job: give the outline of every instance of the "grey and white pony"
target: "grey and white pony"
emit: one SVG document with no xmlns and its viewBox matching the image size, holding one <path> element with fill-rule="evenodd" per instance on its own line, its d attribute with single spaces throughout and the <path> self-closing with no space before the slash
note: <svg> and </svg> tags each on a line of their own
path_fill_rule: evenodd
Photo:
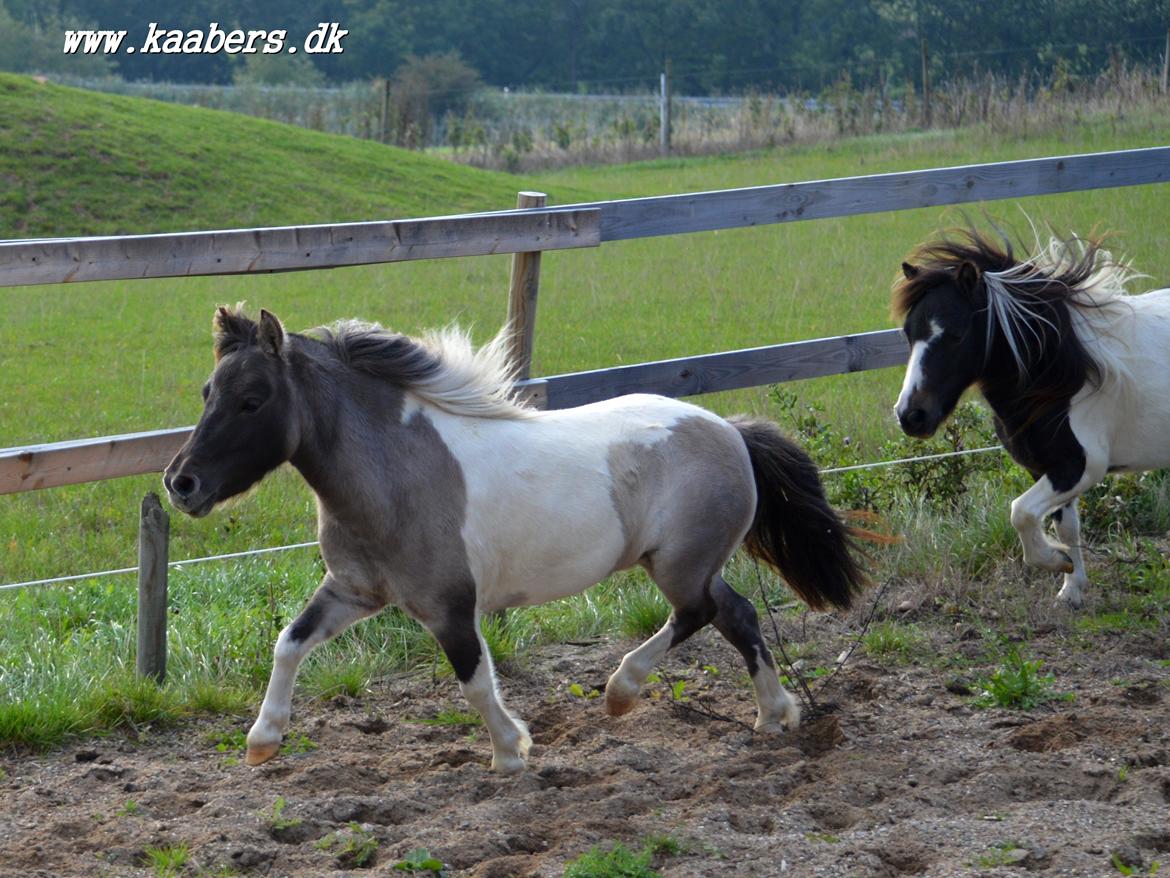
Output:
<svg viewBox="0 0 1170 878">
<path fill-rule="evenodd" d="M 911 355 L 895 411 L 903 430 L 911 436 L 930 437 L 948 416 L 967 387 L 977 386 L 993 410 L 996 432 L 1011 456 L 1034 476 L 1035 484 L 1011 503 L 1011 522 L 1019 534 L 1026 563 L 1065 574 L 1057 600 L 1075 609 L 1082 605 L 1086 583 L 1076 499 L 1109 472 L 1149 470 L 1170 465 L 1170 289 L 1128 296 L 1124 286 L 1136 274 L 1127 263 L 1115 261 L 1097 240 L 1053 238 L 1025 260 L 1016 259 L 1006 235 L 990 236 L 968 229 L 921 245 L 902 266 L 902 276 L 894 287 L 893 311 L 902 317 Z M 1053 543 L 1044 533 L 1043 520 L 1052 514 L 1061 543 Z"/>
<path fill-rule="evenodd" d="M 759 730 L 772 733 L 799 722 L 798 703 L 782 688 L 751 603 L 729 587 L 720 572 L 739 544 L 780 570 L 793 590 L 812 606 L 847 607 L 864 580 L 851 553 L 851 533 L 826 502 L 813 462 L 767 421 L 727 421 L 692 405 L 656 396 L 631 396 L 569 410 L 540 412 L 514 402 L 502 337 L 477 351 L 454 329 L 416 340 L 367 324 L 350 322 L 292 335 L 267 311 L 254 322 L 237 309 L 219 308 L 214 319 L 215 370 L 203 389 L 205 409 L 195 431 L 167 468 L 164 482 L 174 506 L 194 516 L 203 516 L 289 460 L 317 495 L 320 548 L 328 572 L 305 608 L 278 636 L 271 679 L 258 718 L 247 736 L 247 764 L 257 765 L 275 756 L 289 724 L 292 686 L 300 662 L 313 647 L 391 603 L 400 607 L 432 632 L 450 660 L 464 695 L 483 717 L 493 743 L 492 767 L 506 773 L 522 770 L 531 739 L 526 728 L 500 701 L 490 656 L 478 625 L 481 614 L 573 595 L 618 570 L 641 564 L 674 607 L 665 627 L 625 657 L 605 688 L 607 711 L 618 716 L 634 707 L 643 680 L 668 650 L 710 622 L 743 654 L 756 690 Z"/>
</svg>

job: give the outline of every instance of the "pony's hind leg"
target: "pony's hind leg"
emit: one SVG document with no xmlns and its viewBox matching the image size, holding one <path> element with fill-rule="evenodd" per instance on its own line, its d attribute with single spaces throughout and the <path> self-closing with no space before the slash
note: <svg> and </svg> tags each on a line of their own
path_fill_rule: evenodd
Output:
<svg viewBox="0 0 1170 878">
<path fill-rule="evenodd" d="M 741 654 L 746 662 L 756 695 L 758 714 L 755 726 L 757 731 L 772 733 L 797 727 L 800 717 L 800 708 L 793 696 L 780 684 L 772 655 L 761 633 L 757 613 L 752 603 L 729 586 L 721 576 L 716 576 L 711 588 L 711 594 L 718 610 L 713 622 L 716 628 Z"/>
<path fill-rule="evenodd" d="M 1065 574 L 1062 587 L 1058 593 L 1056 600 L 1073 610 L 1082 608 L 1085 587 L 1088 583 L 1080 541 L 1081 537 L 1080 523 L 1076 498 L 1053 513 L 1058 537 L 1067 548 L 1072 561 L 1073 570 Z"/>
<path fill-rule="evenodd" d="M 336 635 L 353 623 L 378 611 L 382 605 L 372 605 L 347 594 L 328 574 L 295 621 L 282 630 L 275 645 L 273 666 L 267 690 L 257 719 L 248 733 L 245 762 L 250 765 L 258 765 L 276 756 L 289 723 L 293 685 L 301 661 L 317 645 Z"/>
<path fill-rule="evenodd" d="M 497 687 L 490 652 L 479 628 L 478 620 L 474 613 L 456 611 L 449 614 L 444 624 L 429 626 L 451 663 L 465 698 L 479 713 L 488 729 L 493 748 L 492 769 L 503 774 L 513 774 L 524 770 L 531 739 L 525 724 L 503 706 Z"/>
<path fill-rule="evenodd" d="M 715 616 L 716 608 L 705 588 L 685 606 L 680 607 L 673 595 L 664 588 L 664 592 L 675 608 L 662 628 L 640 646 L 624 656 L 618 668 L 607 682 L 605 692 L 605 704 L 607 713 L 612 716 L 619 716 L 628 712 L 635 706 L 639 692 L 646 678 L 669 649 L 686 639 L 710 622 Z"/>
</svg>

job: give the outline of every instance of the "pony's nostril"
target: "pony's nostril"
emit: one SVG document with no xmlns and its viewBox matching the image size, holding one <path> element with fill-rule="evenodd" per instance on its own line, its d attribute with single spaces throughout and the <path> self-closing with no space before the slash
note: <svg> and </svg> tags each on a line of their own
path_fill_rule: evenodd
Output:
<svg viewBox="0 0 1170 878">
<path fill-rule="evenodd" d="M 926 423 L 927 417 L 925 409 L 921 408 L 913 408 L 903 413 L 900 418 L 903 427 L 909 429 L 920 429 Z"/>
<path fill-rule="evenodd" d="M 190 497 L 197 489 L 199 484 L 198 479 L 193 476 L 184 474 L 180 474 L 172 477 L 170 481 L 170 489 L 178 496 L 182 498 Z"/>
</svg>

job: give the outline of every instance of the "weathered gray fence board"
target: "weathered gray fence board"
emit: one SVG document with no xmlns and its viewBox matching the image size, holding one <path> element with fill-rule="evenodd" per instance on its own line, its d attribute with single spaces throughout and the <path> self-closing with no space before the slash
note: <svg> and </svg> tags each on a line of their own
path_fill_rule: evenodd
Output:
<svg viewBox="0 0 1170 878">
<path fill-rule="evenodd" d="M 895 366 L 906 362 L 908 354 L 905 339 L 899 330 L 873 332 L 661 361 L 549 377 L 531 382 L 544 381 L 547 398 L 546 408 L 558 410 L 631 393 L 653 393 L 673 397 L 690 396 L 781 382 Z"/>
<path fill-rule="evenodd" d="M 517 383 L 518 393 L 538 408 L 566 408 L 637 391 L 678 397 L 899 365 L 907 360 L 907 348 L 901 332 L 888 330 L 713 354 L 534 379 Z M 0 450 L 0 495 L 161 471 L 190 434 L 192 427 L 157 431 Z"/>
<path fill-rule="evenodd" d="M 667 235 L 954 204 L 1119 187 L 1170 181 L 1170 146 L 905 172 L 595 203 L 570 207 L 596 207 L 602 211 L 601 232 L 602 242 Z"/>
<path fill-rule="evenodd" d="M 600 211 L 585 208 L 538 211 L 514 211 L 427 219 L 108 237 L 44 239 L 0 242 L 0 286 L 7 286 L 103 280 L 288 271 L 459 256 L 484 255 L 597 246 L 600 242 Z"/>
<path fill-rule="evenodd" d="M 174 455 L 190 433 L 191 427 L 70 441 L 18 448 L 0 449 L 0 495 L 161 471 Z"/>
</svg>

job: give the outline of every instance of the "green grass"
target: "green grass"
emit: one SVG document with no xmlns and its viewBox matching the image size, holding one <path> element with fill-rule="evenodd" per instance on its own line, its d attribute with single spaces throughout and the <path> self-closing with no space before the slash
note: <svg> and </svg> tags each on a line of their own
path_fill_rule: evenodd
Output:
<svg viewBox="0 0 1170 878">
<path fill-rule="evenodd" d="M 379 840 L 368 830 L 357 823 L 350 822 L 346 828 L 330 833 L 316 842 L 314 846 L 319 850 L 328 852 L 334 857 L 337 864 L 343 868 L 358 868 L 372 865 L 379 846 Z"/>
<path fill-rule="evenodd" d="M 902 663 L 908 663 L 926 648 L 926 640 L 916 626 L 890 621 L 883 621 L 872 624 L 862 637 L 862 642 L 870 656 L 888 659 Z"/>
<path fill-rule="evenodd" d="M 1029 137 L 970 131 L 870 138 L 822 147 L 566 171 L 521 179 L 476 171 L 381 146 L 231 115 L 32 83 L 0 75 L 0 181 L 0 236 L 132 232 L 430 215 L 511 205 L 517 188 L 543 188 L 556 204 L 612 196 L 656 194 L 1161 144 L 1170 114 L 1101 120 Z M 507 256 L 283 274 L 0 289 L 0 447 L 191 424 L 201 412 L 199 388 L 211 367 L 209 323 L 215 305 L 242 300 L 274 310 L 294 330 L 356 315 L 411 333 L 455 320 L 472 326 L 478 341 L 491 336 L 506 313 Z M 889 284 L 904 252 L 958 212 L 932 209 L 609 244 L 599 249 L 545 255 L 533 374 L 549 374 L 887 327 Z M 251 714 L 267 677 L 275 633 L 294 617 L 320 579 L 323 566 L 312 549 L 172 570 L 168 681 L 156 691 L 133 682 L 134 592 L 130 576 L 0 594 L 0 692 L 0 744 L 49 745 L 63 736 L 131 724 L 172 722 L 193 712 Z M 0 580 L 5 582 L 134 565 L 138 501 L 160 485 L 156 475 L 0 497 Z M 1005 502 L 1023 477 L 1007 465 L 974 486 L 953 514 L 927 506 L 900 506 L 889 521 L 907 540 L 880 557 L 889 575 L 963 583 L 1018 553 Z M 660 624 L 667 608 L 639 571 L 575 598 L 490 621 L 486 634 L 498 658 L 513 656 L 537 643 L 618 633 L 641 637 Z M 171 558 L 180 559 L 315 538 L 314 502 L 295 472 L 278 471 L 241 503 L 202 520 L 172 517 Z M 433 639 L 399 612 L 386 612 L 313 653 L 304 668 L 297 693 L 325 697 L 363 692 L 389 671 L 435 658 Z M 1115 228 L 1121 244 L 1155 283 L 1170 280 L 1160 187 L 1138 187 L 1022 200 L 1028 213 L 1066 229 Z M 897 432 L 888 411 L 902 377 L 897 369 L 794 384 L 802 399 L 818 404 L 863 460 L 877 458 Z M 783 414 L 766 387 L 702 398 L 715 411 Z M 1014 202 L 988 207 L 1018 226 L 1025 225 Z M 739 588 L 754 595 L 754 574 L 741 570 Z"/>
<path fill-rule="evenodd" d="M 170 878 L 181 874 L 189 858 L 189 850 L 186 843 L 172 846 L 146 846 L 143 856 L 146 865 L 150 867 L 157 878 Z"/>
<path fill-rule="evenodd" d="M 998 666 L 979 683 L 983 691 L 974 701 L 978 706 L 1028 710 L 1046 701 L 1063 697 L 1053 691 L 1054 675 L 1041 675 L 1042 661 L 1026 659 L 1017 647 L 1013 646 L 1006 650 Z"/>
<path fill-rule="evenodd" d="M 651 850 L 632 851 L 620 843 L 616 843 L 605 851 L 599 845 L 567 864 L 564 873 L 564 878 L 658 878 L 659 873 L 649 868 L 653 854 Z"/>
</svg>

